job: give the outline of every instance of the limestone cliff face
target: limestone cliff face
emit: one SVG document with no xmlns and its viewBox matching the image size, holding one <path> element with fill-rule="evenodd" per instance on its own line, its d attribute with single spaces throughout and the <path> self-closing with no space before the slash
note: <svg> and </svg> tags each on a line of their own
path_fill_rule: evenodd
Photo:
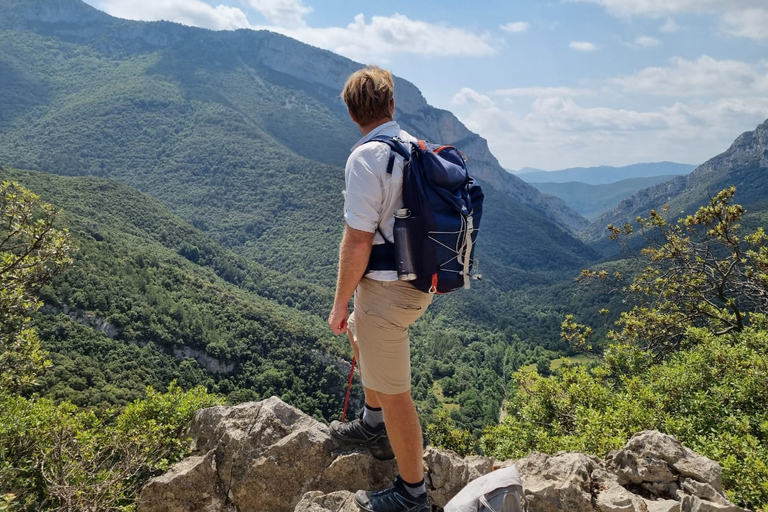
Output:
<svg viewBox="0 0 768 512">
<path fill-rule="evenodd" d="M 708 198 L 707 193 L 712 194 L 717 193 L 716 188 L 735 185 L 739 194 L 736 202 L 741 202 L 743 197 L 749 199 L 756 188 L 768 188 L 768 119 L 753 131 L 747 132 L 738 137 L 727 151 L 709 160 L 695 169 L 690 174 L 678 176 L 671 180 L 640 191 L 624 200 L 613 210 L 604 214 L 582 232 L 584 239 L 595 239 L 607 236 L 606 225 L 611 224 L 618 226 L 633 221 L 637 215 L 646 216 L 651 209 L 659 209 L 687 192 L 702 191 L 701 197 L 691 197 L 690 201 L 698 200 L 698 205 L 704 204 Z M 749 172 L 734 172 L 743 168 L 749 166 Z"/>
<path fill-rule="evenodd" d="M 213 32 L 166 22 L 132 22 L 115 19 L 77 0 L 0 0 L 0 18 L 4 7 L 11 7 L 12 19 L 0 20 L 0 26 L 9 25 L 15 28 L 26 26 L 39 27 L 44 24 L 46 30 L 75 39 L 97 41 L 103 40 L 104 50 L 131 51 L 148 48 L 164 48 L 209 36 L 213 45 L 217 44 L 250 62 L 256 61 L 258 65 L 316 87 L 316 93 L 326 97 L 328 101 L 339 101 L 338 94 L 346 78 L 362 65 L 330 52 L 319 49 L 281 35 L 265 31 L 240 30 L 233 32 Z M 558 198 L 541 194 L 537 189 L 504 170 L 489 150 L 486 140 L 470 131 L 452 113 L 431 107 L 416 86 L 402 79 L 397 79 L 396 88 L 397 119 L 406 130 L 426 140 L 456 145 L 467 155 L 471 174 L 483 182 L 531 208 L 554 223 L 569 230 L 579 230 L 589 223 Z M 21 10 L 13 8 L 22 4 Z"/>
</svg>

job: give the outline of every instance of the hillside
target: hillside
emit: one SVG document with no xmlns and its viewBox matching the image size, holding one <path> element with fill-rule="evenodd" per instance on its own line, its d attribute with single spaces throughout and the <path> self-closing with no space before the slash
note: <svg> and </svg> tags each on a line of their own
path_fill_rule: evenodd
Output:
<svg viewBox="0 0 768 512">
<path fill-rule="evenodd" d="M 604 166 L 584 168 L 579 167 L 553 171 L 544 171 L 532 169 L 524 169 L 515 173 L 520 178 L 528 183 L 560 183 L 577 182 L 595 185 L 609 184 L 632 178 L 653 178 L 662 176 L 687 174 L 694 169 L 694 165 L 665 162 L 643 163 L 619 167 Z"/>
<path fill-rule="evenodd" d="M 572 209 L 589 220 L 594 220 L 602 214 L 616 207 L 620 201 L 626 198 L 634 193 L 649 187 L 670 180 L 675 176 L 663 175 L 652 177 L 631 178 L 607 184 L 595 185 L 579 182 L 551 183 L 547 182 L 541 183 L 530 182 L 541 192 L 559 197 Z"/>
<path fill-rule="evenodd" d="M 666 203 L 676 219 L 683 213 L 692 213 L 697 208 L 707 203 L 711 197 L 724 188 L 737 186 L 736 200 L 749 211 L 751 206 L 763 202 L 768 194 L 768 119 L 754 130 L 740 135 L 726 151 L 702 164 L 689 174 L 679 176 L 669 181 L 643 190 L 625 199 L 613 210 L 602 215 L 582 233 L 585 239 L 598 241 L 596 247 L 605 245 L 600 240 L 608 234 L 605 228 L 609 223 L 620 226 L 627 222 L 634 221 L 635 217 L 647 215 L 651 209 L 661 210 Z"/>
<path fill-rule="evenodd" d="M 94 177 L 68 177 L 0 167 L 0 180 L 16 180 L 62 210 L 59 224 L 70 229 L 78 249 L 73 267 L 39 292 L 45 305 L 35 321 L 44 348 L 51 353 L 54 366 L 42 379 L 43 387 L 36 389 L 44 396 L 102 409 L 126 404 L 143 396 L 147 384 L 162 390 L 174 379 L 185 389 L 203 384 L 209 391 L 225 395 L 232 404 L 275 395 L 317 417 L 335 419 L 342 407 L 351 352 L 345 337 L 334 337 L 324 322 L 332 301 L 332 289 L 303 282 L 238 255 L 171 213 L 160 202 L 124 185 Z M 477 431 L 497 420 L 506 375 L 538 358 L 556 356 L 563 311 L 536 311 L 536 288 L 522 287 L 515 295 L 475 286 L 470 291 L 437 298 L 425 317 L 412 327 L 413 394 L 426 422 L 448 402 L 459 425 Z M 355 383 L 352 408 L 360 405 L 361 389 Z M 576 298 L 566 298 L 560 290 L 562 307 L 579 302 Z M 522 271 L 508 278 L 521 282 L 526 277 Z M 538 286 L 550 286 L 552 278 Z"/>
<path fill-rule="evenodd" d="M 42 393 L 83 405 L 101 406 L 125 404 L 143 395 L 147 384 L 162 389 L 174 378 L 186 387 L 202 384 L 237 401 L 277 394 L 296 404 L 302 403 L 313 414 L 325 418 L 338 411 L 344 387 L 343 362 L 347 347 L 328 333 L 322 317 L 332 300 L 329 290 L 294 280 L 224 249 L 185 222 L 169 213 L 156 201 L 123 185 L 101 179 L 59 176 L 0 168 L 0 179 L 19 181 L 62 210 L 60 224 L 69 228 L 78 247 L 73 267 L 40 291 L 45 305 L 36 322 L 45 348 L 52 353 L 54 369 L 44 377 Z"/>
<path fill-rule="evenodd" d="M 359 64 L 279 35 L 255 31 L 214 32 L 167 23 L 132 22 L 109 17 L 77 1 L 0 0 L 0 61 L 8 87 L 0 89 L 0 105 L 11 105 L 0 117 L 0 161 L 12 166 L 73 175 L 94 175 L 119 180 L 159 199 L 174 212 L 226 246 L 269 267 L 326 286 L 333 284 L 337 242 L 341 226 L 342 164 L 358 135 L 337 95 L 346 76 Z M 587 222 L 557 199 L 548 197 L 504 171 L 488 151 L 485 141 L 465 128 L 450 113 L 431 108 L 413 85 L 398 79 L 396 117 L 407 130 L 426 139 L 456 143 L 469 157 L 471 171 L 488 187 L 501 192 L 489 196 L 479 254 L 487 277 L 502 276 L 507 268 L 546 271 L 579 268 L 596 256 L 562 226 L 583 227 Z M 509 237 L 509 219 L 514 217 L 519 236 Z M 538 236 L 537 247 L 520 240 Z M 553 262 L 537 255 L 559 253 Z"/>
</svg>

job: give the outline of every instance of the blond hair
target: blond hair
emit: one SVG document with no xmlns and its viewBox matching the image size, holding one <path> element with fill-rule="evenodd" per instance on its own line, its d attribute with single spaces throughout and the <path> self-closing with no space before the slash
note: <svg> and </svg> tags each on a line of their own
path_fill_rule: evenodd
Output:
<svg viewBox="0 0 768 512">
<path fill-rule="evenodd" d="M 361 126 L 365 126 L 373 122 L 383 119 L 391 120 L 393 114 L 390 108 L 390 103 L 393 98 L 394 90 L 394 82 L 390 72 L 376 66 L 369 66 L 355 72 L 349 76 L 342 91 L 341 96 L 355 122 Z"/>
</svg>

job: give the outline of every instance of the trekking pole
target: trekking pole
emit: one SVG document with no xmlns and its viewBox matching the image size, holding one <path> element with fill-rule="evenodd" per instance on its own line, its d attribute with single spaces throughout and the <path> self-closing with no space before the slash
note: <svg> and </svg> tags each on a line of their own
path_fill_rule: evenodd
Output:
<svg viewBox="0 0 768 512">
<path fill-rule="evenodd" d="M 342 423 L 345 421 L 347 410 L 350 395 L 353 376 L 355 365 L 356 360 L 354 356 L 353 356 L 348 384 L 348 387 L 345 400 L 342 418 Z"/>
</svg>

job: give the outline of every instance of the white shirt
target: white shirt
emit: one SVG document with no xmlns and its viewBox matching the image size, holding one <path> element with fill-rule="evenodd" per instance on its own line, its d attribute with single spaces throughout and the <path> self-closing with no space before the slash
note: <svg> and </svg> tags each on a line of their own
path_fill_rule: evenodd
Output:
<svg viewBox="0 0 768 512">
<path fill-rule="evenodd" d="M 391 175 L 386 172 L 391 150 L 386 143 L 365 143 L 378 135 L 397 136 L 406 142 L 416 142 L 416 139 L 401 129 L 396 122 L 390 121 L 379 126 L 364 136 L 353 146 L 345 167 L 344 217 L 347 224 L 352 228 L 371 233 L 375 233 L 373 245 L 384 243 L 377 227 L 381 230 L 388 241 L 393 242 L 394 211 L 403 207 L 402 191 L 403 169 L 404 159 L 397 153 Z M 397 271 L 370 271 L 366 277 L 382 281 L 397 281 Z"/>
</svg>

